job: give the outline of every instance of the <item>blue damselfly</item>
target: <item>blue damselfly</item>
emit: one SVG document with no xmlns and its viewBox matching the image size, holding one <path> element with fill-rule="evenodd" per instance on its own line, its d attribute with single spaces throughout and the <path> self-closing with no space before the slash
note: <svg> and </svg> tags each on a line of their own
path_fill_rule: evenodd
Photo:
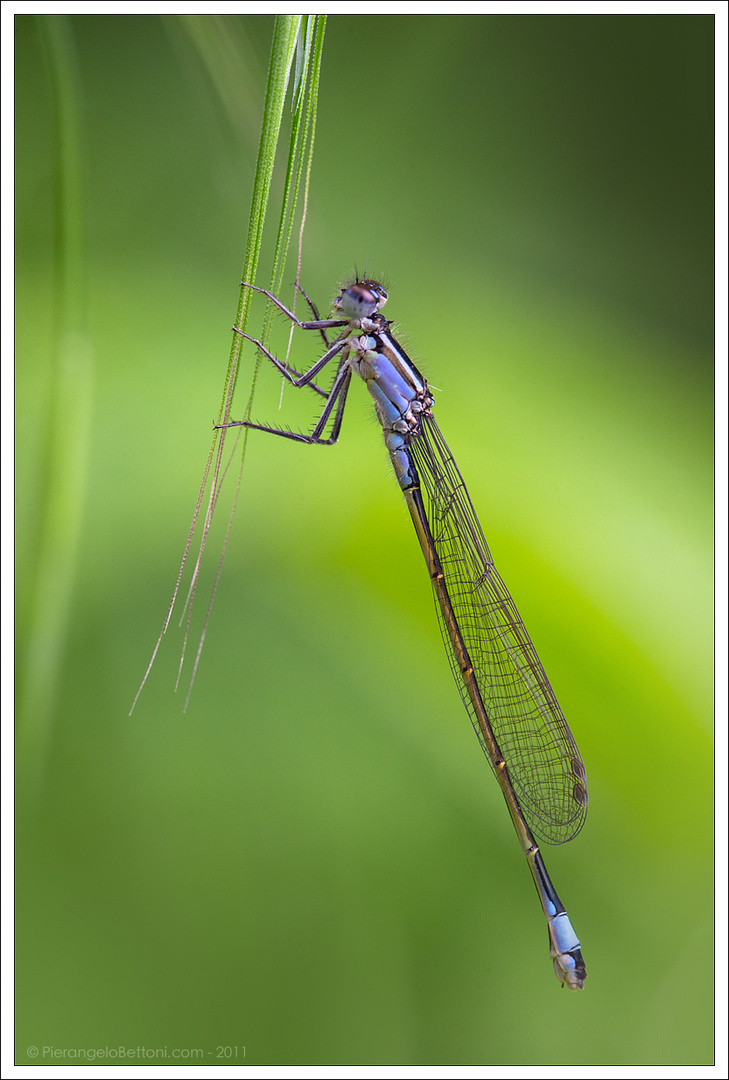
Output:
<svg viewBox="0 0 729 1080">
<path fill-rule="evenodd" d="M 586 974 L 580 943 L 548 874 L 535 838 L 557 845 L 573 838 L 584 824 L 588 802 L 584 764 L 567 723 L 513 601 L 495 566 L 463 480 L 432 413 L 433 398 L 426 382 L 392 334 L 381 310 L 388 298 L 385 289 L 374 280 L 358 280 L 342 288 L 333 304 L 333 318 L 321 319 L 312 303 L 313 320 L 302 321 L 269 291 L 254 286 L 301 329 L 320 331 L 327 345 L 323 356 L 303 374 L 277 359 L 261 342 L 245 334 L 294 387 L 311 387 L 326 399 L 319 419 L 309 435 L 242 420 L 224 426 L 246 426 L 308 444 L 335 444 L 339 435 L 352 372 L 363 378 L 374 401 L 378 420 L 418 536 L 432 584 L 442 635 L 456 682 L 474 728 L 499 783 L 548 921 L 550 952 L 559 981 L 571 989 L 582 989 Z M 338 364 L 330 391 L 324 391 L 313 379 L 335 358 Z M 341 331 L 331 344 L 326 336 L 328 328 Z"/>
</svg>

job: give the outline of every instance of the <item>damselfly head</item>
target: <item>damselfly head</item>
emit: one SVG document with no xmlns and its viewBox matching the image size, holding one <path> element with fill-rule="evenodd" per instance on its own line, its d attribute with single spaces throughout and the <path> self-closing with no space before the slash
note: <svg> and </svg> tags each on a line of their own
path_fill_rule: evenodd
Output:
<svg viewBox="0 0 729 1080">
<path fill-rule="evenodd" d="M 388 298 L 387 292 L 378 282 L 371 280 L 365 280 L 352 283 L 344 287 L 340 292 L 333 305 L 335 311 L 340 311 L 350 319 L 361 319 L 371 317 L 383 307 Z"/>
</svg>

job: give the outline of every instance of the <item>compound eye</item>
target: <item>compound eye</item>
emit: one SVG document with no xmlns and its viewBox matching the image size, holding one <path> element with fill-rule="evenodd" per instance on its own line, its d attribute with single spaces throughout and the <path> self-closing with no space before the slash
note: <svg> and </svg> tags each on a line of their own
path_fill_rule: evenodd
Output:
<svg viewBox="0 0 729 1080">
<path fill-rule="evenodd" d="M 381 309 L 387 301 L 388 297 L 387 292 L 382 285 L 375 281 L 371 280 L 367 280 L 361 283 L 365 287 L 377 298 L 377 310 Z"/>
<path fill-rule="evenodd" d="M 378 311 L 383 301 L 378 293 L 367 283 L 354 283 L 342 290 L 338 304 L 342 311 L 351 319 L 361 319 L 369 317 Z"/>
</svg>

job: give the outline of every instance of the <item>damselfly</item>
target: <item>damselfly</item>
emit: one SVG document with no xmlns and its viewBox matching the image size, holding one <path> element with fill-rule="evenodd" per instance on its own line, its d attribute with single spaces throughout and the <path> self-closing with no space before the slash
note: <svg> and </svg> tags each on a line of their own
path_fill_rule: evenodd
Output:
<svg viewBox="0 0 729 1080">
<path fill-rule="evenodd" d="M 558 980 L 571 989 L 582 989 L 586 974 L 580 943 L 550 879 L 535 838 L 558 845 L 574 838 L 584 823 L 588 801 L 584 763 L 545 672 L 508 591 L 496 569 L 463 480 L 432 413 L 433 397 L 425 380 L 393 336 L 381 310 L 388 298 L 385 288 L 374 280 L 358 280 L 342 288 L 333 304 L 333 318 L 321 319 L 312 304 L 314 320 L 302 321 L 269 291 L 255 287 L 301 329 L 320 331 L 327 345 L 323 356 L 303 374 L 274 357 L 261 342 L 246 335 L 294 387 L 310 387 L 327 399 L 311 435 L 241 420 L 224 426 L 246 426 L 304 443 L 330 445 L 337 441 L 353 371 L 366 381 L 394 468 L 412 517 L 432 583 L 443 640 L 464 705 L 501 788 L 547 918 L 551 955 Z M 313 380 L 335 357 L 338 363 L 331 389 L 326 393 Z M 325 335 L 328 329 L 341 330 L 332 344 Z"/>
</svg>

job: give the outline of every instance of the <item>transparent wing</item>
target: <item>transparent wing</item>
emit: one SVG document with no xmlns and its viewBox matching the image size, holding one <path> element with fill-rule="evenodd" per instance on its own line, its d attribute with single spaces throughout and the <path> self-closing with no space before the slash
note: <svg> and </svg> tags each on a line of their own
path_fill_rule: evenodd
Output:
<svg viewBox="0 0 729 1080">
<path fill-rule="evenodd" d="M 454 613 L 471 660 L 484 705 L 525 817 L 534 834 L 547 843 L 560 844 L 574 838 L 584 823 L 588 801 L 584 764 L 564 716 L 513 601 L 494 564 L 460 472 L 433 417 L 424 418 L 420 433 L 408 445 L 419 474 L 428 521 Z M 456 682 L 484 751 L 489 755 L 436 597 L 436 603 L 443 638 Z"/>
</svg>

